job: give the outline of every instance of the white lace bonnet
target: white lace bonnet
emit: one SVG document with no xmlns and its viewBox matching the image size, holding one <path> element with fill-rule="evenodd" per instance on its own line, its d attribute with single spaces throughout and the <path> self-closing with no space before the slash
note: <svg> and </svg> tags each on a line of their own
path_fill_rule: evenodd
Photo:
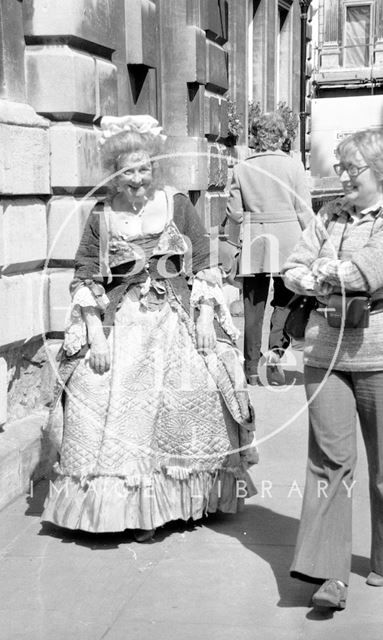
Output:
<svg viewBox="0 0 383 640">
<path fill-rule="evenodd" d="M 161 140 L 165 141 L 166 137 L 162 132 L 162 128 L 156 119 L 149 115 L 127 115 L 125 116 L 104 116 L 101 120 L 101 136 L 99 140 L 99 145 L 102 146 L 107 139 L 123 131 L 132 131 L 142 134 L 149 134 L 154 137 L 160 136 Z"/>
</svg>

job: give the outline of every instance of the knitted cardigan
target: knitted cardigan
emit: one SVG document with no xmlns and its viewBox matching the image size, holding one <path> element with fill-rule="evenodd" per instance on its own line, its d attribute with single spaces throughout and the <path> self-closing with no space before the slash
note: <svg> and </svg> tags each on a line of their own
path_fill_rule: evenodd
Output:
<svg viewBox="0 0 383 640">
<path fill-rule="evenodd" d="M 350 214 L 349 206 L 343 197 L 325 205 L 310 225 L 303 231 L 302 236 L 284 266 L 283 271 L 286 286 L 298 293 L 306 293 L 301 289 L 305 274 L 310 274 L 315 261 L 319 259 L 350 261 L 358 269 L 364 280 L 366 291 L 371 294 L 383 288 L 383 209 L 367 211 L 359 220 Z M 322 314 L 314 310 L 310 316 L 305 336 L 304 363 L 310 366 L 324 368 L 333 368 L 346 371 L 366 371 L 383 370 L 383 313 L 371 313 L 369 327 L 365 329 L 344 329 L 343 336 L 339 329 L 330 327 Z M 326 227 L 331 220 L 331 230 L 328 235 Z M 334 286 L 334 292 L 340 292 L 341 288 Z M 320 300 L 327 301 L 325 296 L 320 296 Z M 307 294 L 314 295 L 312 291 Z"/>
</svg>

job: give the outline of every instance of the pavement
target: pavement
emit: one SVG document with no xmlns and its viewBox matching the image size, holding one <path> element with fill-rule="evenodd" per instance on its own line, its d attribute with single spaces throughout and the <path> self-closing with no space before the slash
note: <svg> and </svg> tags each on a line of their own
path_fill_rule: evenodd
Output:
<svg viewBox="0 0 383 640">
<path fill-rule="evenodd" d="M 362 640 L 381 640 L 383 624 L 383 589 L 366 586 L 365 579 L 369 571 L 370 528 L 366 462 L 361 442 L 354 501 L 354 530 L 352 572 L 347 607 L 344 611 L 318 614 L 309 606 L 314 585 L 291 579 L 289 573 L 297 531 L 304 480 L 307 439 L 307 418 L 301 372 L 301 352 L 290 351 L 288 370 L 288 387 L 251 387 L 251 395 L 256 411 L 260 461 L 251 473 L 259 491 L 237 515 L 213 515 L 194 523 L 173 522 L 158 530 L 154 541 L 148 544 L 137 544 L 128 533 L 94 535 L 64 530 L 39 523 L 48 484 L 45 480 L 33 487 L 33 495 L 22 495 L 0 512 L 0 640 L 9 640 Z"/>
</svg>

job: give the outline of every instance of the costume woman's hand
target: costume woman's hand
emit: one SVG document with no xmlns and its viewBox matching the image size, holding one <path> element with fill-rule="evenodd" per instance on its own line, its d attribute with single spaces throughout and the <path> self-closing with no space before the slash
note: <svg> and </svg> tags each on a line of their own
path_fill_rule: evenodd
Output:
<svg viewBox="0 0 383 640">
<path fill-rule="evenodd" d="M 199 316 L 196 323 L 196 337 L 198 350 L 206 352 L 215 348 L 216 342 L 216 336 L 213 322 L 214 318 L 214 311 L 212 307 L 201 303 Z"/>
<path fill-rule="evenodd" d="M 110 353 L 109 346 L 106 339 L 104 335 L 97 335 L 93 340 L 90 348 L 90 352 L 89 363 L 91 367 L 96 373 L 100 374 L 104 373 L 110 369 Z"/>
</svg>

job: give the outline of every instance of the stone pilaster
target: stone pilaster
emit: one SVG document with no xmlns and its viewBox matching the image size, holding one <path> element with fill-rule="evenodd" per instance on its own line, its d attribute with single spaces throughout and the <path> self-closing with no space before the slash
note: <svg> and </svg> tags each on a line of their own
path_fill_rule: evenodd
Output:
<svg viewBox="0 0 383 640">
<path fill-rule="evenodd" d="M 229 92 L 235 102 L 238 116 L 243 126 L 243 129 L 238 141 L 239 144 L 247 144 L 248 95 L 247 84 L 247 74 L 243 75 L 243 70 L 247 69 L 248 61 L 248 44 L 247 37 L 244 37 L 244 33 L 247 33 L 248 23 L 248 0 L 237 0 L 235 3 L 231 1 L 229 9 L 229 49 L 230 53 L 229 64 L 229 73 L 230 83 Z"/>
<path fill-rule="evenodd" d="M 277 2 L 274 0 L 259 0 L 254 17 L 253 40 L 253 91 L 254 101 L 259 101 L 263 110 L 272 110 L 275 105 L 275 88 L 276 66 L 277 62 L 276 57 L 276 38 Z"/>
<path fill-rule="evenodd" d="M 383 67 L 383 0 L 376 0 L 375 8 L 376 16 L 375 20 L 376 28 L 376 37 L 374 51 L 374 62 L 378 67 Z"/>
<path fill-rule="evenodd" d="M 23 30 L 22 9 L 22 4 L 14 0 L 0 0 L 0 98 L 17 102 L 26 102 L 25 87 L 24 64 L 24 51 L 25 47 Z"/>
</svg>

